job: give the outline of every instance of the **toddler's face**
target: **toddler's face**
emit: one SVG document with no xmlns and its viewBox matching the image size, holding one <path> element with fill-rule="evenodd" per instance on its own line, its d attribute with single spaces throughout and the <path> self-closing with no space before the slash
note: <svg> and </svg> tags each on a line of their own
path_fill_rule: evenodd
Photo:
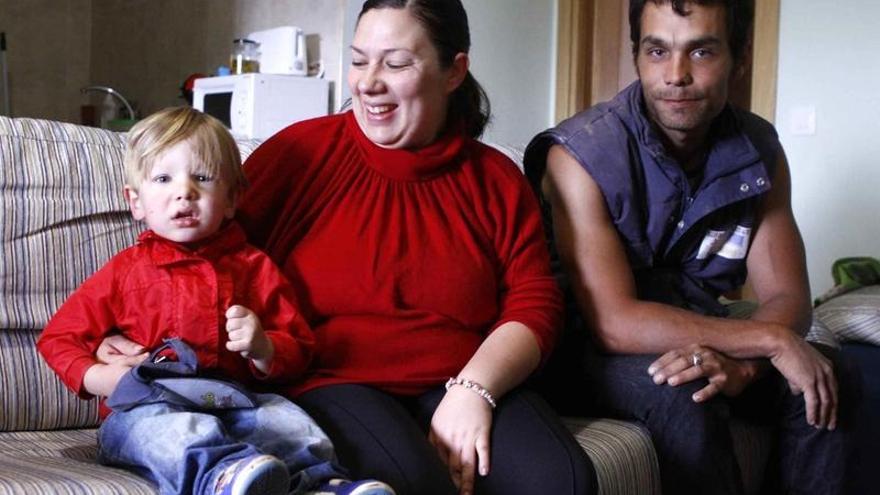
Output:
<svg viewBox="0 0 880 495">
<path fill-rule="evenodd" d="M 233 217 L 234 211 L 234 202 L 228 186 L 220 177 L 210 176 L 207 171 L 202 170 L 193 153 L 189 142 L 184 141 L 176 144 L 157 157 L 147 175 L 141 182 L 138 191 L 127 185 L 125 191 L 134 219 L 145 220 L 147 226 L 160 236 L 179 243 L 192 243 L 200 241 L 218 231 L 224 219 Z"/>
</svg>

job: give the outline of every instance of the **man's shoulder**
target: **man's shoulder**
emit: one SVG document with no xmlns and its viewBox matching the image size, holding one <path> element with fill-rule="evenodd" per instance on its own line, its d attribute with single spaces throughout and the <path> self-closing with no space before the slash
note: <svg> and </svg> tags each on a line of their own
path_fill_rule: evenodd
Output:
<svg viewBox="0 0 880 495">
<path fill-rule="evenodd" d="M 779 155 L 782 148 L 777 131 L 774 125 L 762 117 L 749 111 L 731 105 L 730 107 L 738 132 L 745 136 L 758 152 L 767 168 L 768 173 L 773 176 L 775 172 L 775 167 L 779 159 Z"/>
<path fill-rule="evenodd" d="M 624 117 L 631 112 L 623 92 L 613 99 L 599 103 L 574 115 L 548 131 L 552 135 L 557 138 L 558 143 L 563 144 L 575 140 L 582 140 L 590 142 L 612 143 L 616 141 L 622 136 L 631 132 Z"/>
<path fill-rule="evenodd" d="M 629 116 L 633 111 L 632 93 L 640 89 L 634 85 L 622 91 L 612 99 L 595 105 L 564 120 L 554 127 L 540 133 L 531 141 L 526 150 L 524 160 L 527 175 L 531 178 L 542 173 L 546 165 L 546 156 L 552 146 L 560 145 L 588 170 L 593 165 L 607 163 L 607 156 L 626 156 L 634 131 Z"/>
</svg>

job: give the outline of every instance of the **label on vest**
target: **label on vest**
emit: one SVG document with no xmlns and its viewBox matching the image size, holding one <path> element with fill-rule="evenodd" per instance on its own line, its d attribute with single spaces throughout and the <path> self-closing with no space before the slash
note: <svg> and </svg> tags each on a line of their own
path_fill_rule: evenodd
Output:
<svg viewBox="0 0 880 495">
<path fill-rule="evenodd" d="M 712 255 L 716 255 L 728 259 L 744 259 L 748 249 L 751 231 L 750 227 L 738 225 L 733 229 L 723 231 L 715 230 L 709 230 L 701 243 L 697 256 L 697 260 L 702 260 L 707 258 Z"/>
</svg>

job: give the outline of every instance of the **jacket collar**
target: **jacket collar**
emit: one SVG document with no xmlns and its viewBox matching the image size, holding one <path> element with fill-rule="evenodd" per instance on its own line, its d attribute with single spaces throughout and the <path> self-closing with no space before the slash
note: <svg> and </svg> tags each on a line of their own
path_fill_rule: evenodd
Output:
<svg viewBox="0 0 880 495">
<path fill-rule="evenodd" d="M 160 266 L 189 260 L 200 259 L 214 260 L 228 253 L 233 252 L 245 246 L 247 241 L 245 234 L 239 224 L 234 221 L 230 221 L 216 233 L 198 243 L 194 248 L 172 241 L 160 236 L 151 230 L 144 231 L 138 236 L 137 245 L 146 249 L 153 263 Z"/>
<path fill-rule="evenodd" d="M 707 159 L 704 171 L 704 182 L 733 174 L 760 161 L 760 154 L 742 129 L 742 125 L 736 111 L 729 103 L 714 120 L 708 136 L 710 152 Z M 621 93 L 622 101 L 618 102 L 626 108 L 628 114 L 633 116 L 633 122 L 629 122 L 642 146 L 651 154 L 656 162 L 664 166 L 673 166 L 680 169 L 680 165 L 668 154 L 656 128 L 652 124 L 645 112 L 644 99 L 641 83 L 637 80 Z"/>
</svg>

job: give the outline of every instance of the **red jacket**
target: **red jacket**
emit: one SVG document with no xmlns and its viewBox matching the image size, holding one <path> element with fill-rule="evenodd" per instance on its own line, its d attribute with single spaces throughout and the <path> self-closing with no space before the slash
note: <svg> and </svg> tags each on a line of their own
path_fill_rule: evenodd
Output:
<svg viewBox="0 0 880 495">
<path fill-rule="evenodd" d="M 148 230 L 141 234 L 136 245 L 120 252 L 81 285 L 66 301 L 46 326 L 37 343 L 39 351 L 65 384 L 83 398 L 92 397 L 82 388 L 85 371 L 97 362 L 94 355 L 103 338 L 115 330 L 151 350 L 160 346 L 164 338 L 179 337 L 193 347 L 199 359 L 200 370 L 252 386 L 263 380 L 290 382 L 301 375 L 308 365 L 315 341 L 310 329 L 298 311 L 292 287 L 274 263 L 262 252 L 247 244 L 243 231 L 233 222 L 193 252 Z M 225 311 L 236 303 L 255 311 L 275 348 L 271 371 L 265 377 L 239 354 L 226 350 Z"/>
</svg>

